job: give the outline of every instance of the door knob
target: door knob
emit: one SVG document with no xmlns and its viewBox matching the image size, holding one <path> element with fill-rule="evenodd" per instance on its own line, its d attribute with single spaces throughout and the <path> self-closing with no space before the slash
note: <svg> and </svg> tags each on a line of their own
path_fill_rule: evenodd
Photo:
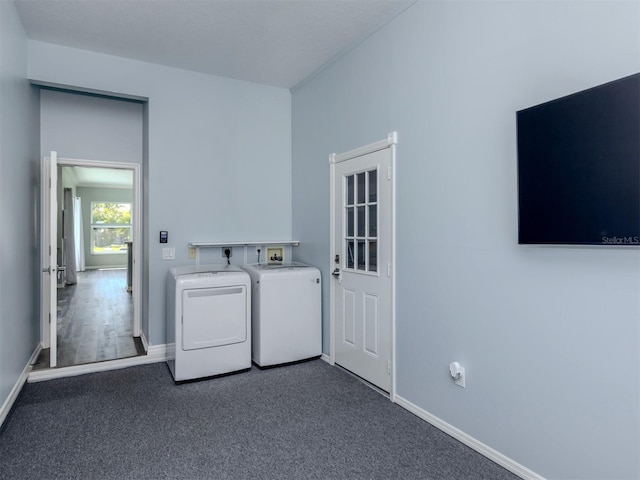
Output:
<svg viewBox="0 0 640 480">
<path fill-rule="evenodd" d="M 332 275 L 336 277 L 340 276 L 340 270 L 339 268 L 335 268 L 333 272 L 332 271 Z"/>
</svg>

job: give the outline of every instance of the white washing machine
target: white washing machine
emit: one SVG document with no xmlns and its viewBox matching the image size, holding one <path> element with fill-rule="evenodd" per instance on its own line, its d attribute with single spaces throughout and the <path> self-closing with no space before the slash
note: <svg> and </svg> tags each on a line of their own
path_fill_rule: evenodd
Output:
<svg viewBox="0 0 640 480">
<path fill-rule="evenodd" d="M 170 268 L 167 279 L 167 362 L 175 381 L 189 380 L 234 372 L 251 368 L 251 281 L 249 275 L 239 267 L 228 265 L 210 265 Z"/>
<path fill-rule="evenodd" d="M 321 274 L 317 268 L 296 262 L 290 262 L 281 264 L 253 264 L 242 267 L 251 275 L 252 293 L 252 360 L 261 367 L 270 366 L 302 360 L 318 356 L 322 354 L 321 295 Z"/>
</svg>

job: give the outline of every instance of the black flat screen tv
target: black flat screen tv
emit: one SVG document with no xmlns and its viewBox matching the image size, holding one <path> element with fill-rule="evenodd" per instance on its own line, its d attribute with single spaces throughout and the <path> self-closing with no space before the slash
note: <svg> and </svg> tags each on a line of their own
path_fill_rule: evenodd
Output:
<svg viewBox="0 0 640 480">
<path fill-rule="evenodd" d="M 517 112 L 518 203 L 518 244 L 640 246 L 640 73 L 630 76 L 522 110 Z"/>
</svg>

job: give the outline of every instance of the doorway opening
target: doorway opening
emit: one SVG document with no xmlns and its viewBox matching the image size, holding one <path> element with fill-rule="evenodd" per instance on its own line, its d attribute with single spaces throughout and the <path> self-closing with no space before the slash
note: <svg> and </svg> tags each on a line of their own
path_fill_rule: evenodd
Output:
<svg viewBox="0 0 640 480">
<path fill-rule="evenodd" d="M 66 367 L 146 355 L 141 336 L 140 303 L 140 246 L 141 240 L 140 165 L 61 158 L 57 160 L 57 186 L 54 193 L 57 206 L 56 275 L 56 290 L 57 306 L 51 320 L 57 326 L 51 330 L 44 314 L 42 332 L 51 332 L 43 338 L 43 348 L 32 370 L 41 370 L 56 367 Z"/>
</svg>

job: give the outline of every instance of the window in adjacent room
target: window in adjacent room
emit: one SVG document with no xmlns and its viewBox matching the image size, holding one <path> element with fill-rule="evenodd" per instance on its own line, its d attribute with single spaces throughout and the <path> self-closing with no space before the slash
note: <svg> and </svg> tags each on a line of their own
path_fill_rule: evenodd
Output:
<svg viewBox="0 0 640 480">
<path fill-rule="evenodd" d="M 126 253 L 127 247 L 126 242 L 132 241 L 131 203 L 115 202 L 91 202 L 91 254 L 119 254 Z"/>
</svg>

